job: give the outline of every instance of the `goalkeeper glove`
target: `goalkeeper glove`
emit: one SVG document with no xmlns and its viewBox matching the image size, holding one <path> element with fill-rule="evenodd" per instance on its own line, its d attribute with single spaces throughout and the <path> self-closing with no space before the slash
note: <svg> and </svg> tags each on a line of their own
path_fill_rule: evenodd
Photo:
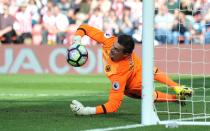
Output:
<svg viewBox="0 0 210 131">
<path fill-rule="evenodd" d="M 96 108 L 94 107 L 84 107 L 79 101 L 75 100 L 74 99 L 70 105 L 70 107 L 73 112 L 78 115 L 87 115 L 96 114 Z"/>
<path fill-rule="evenodd" d="M 81 44 L 81 36 L 77 35 L 75 36 L 73 36 L 72 40 L 72 44 Z"/>
<path fill-rule="evenodd" d="M 175 86 L 174 88 L 173 86 L 173 90 L 177 93 L 175 94 L 179 95 L 183 96 L 182 95 L 191 97 L 193 92 L 192 88 L 187 87 L 183 86 Z"/>
<path fill-rule="evenodd" d="M 185 106 L 186 104 L 186 96 L 184 95 L 177 95 L 176 98 L 177 96 L 177 101 L 175 101 L 179 104 L 181 104 L 181 106 Z"/>
</svg>

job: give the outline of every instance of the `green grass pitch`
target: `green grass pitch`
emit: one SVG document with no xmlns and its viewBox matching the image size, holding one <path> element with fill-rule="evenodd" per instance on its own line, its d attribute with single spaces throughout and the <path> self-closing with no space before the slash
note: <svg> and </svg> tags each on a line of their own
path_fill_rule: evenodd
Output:
<svg viewBox="0 0 210 131">
<path fill-rule="evenodd" d="M 126 97 L 125 98 L 118 112 L 112 114 L 89 116 L 77 116 L 72 113 L 69 107 L 70 102 L 74 99 L 81 101 L 84 105 L 93 106 L 107 102 L 110 86 L 109 80 L 103 75 L 85 75 L 81 76 L 77 75 L 0 75 L 0 131 L 72 131 L 92 129 L 101 128 L 114 127 L 140 123 L 140 101 Z M 188 86 L 193 86 L 195 89 L 195 97 L 191 98 L 197 102 L 187 102 L 187 106 L 182 108 L 183 112 L 192 112 L 192 107 L 194 107 L 193 113 L 197 114 L 201 114 L 205 111 L 210 115 L 210 105 L 207 101 L 205 108 L 203 105 L 204 100 L 209 101 L 210 91 L 210 77 L 193 77 L 185 76 L 181 77 L 179 82 L 179 77 L 173 76 L 174 80 Z M 177 128 L 169 129 L 162 125 L 156 126 L 140 127 L 126 130 L 139 131 L 148 131 L 153 130 L 160 131 L 164 130 L 179 131 L 209 131 L 210 127 L 198 126 L 180 126 Z M 157 110 L 163 110 L 167 108 L 172 112 L 175 111 L 180 110 L 179 105 L 175 103 L 157 103 Z M 159 90 L 166 91 L 165 85 L 157 84 L 155 85 Z M 180 117 L 180 114 L 175 113 L 170 115 L 170 118 L 175 119 Z M 169 114 L 165 113 L 160 113 L 160 118 L 167 118 Z M 203 90 L 204 85 L 207 90 Z M 204 93 L 207 97 L 202 97 Z"/>
</svg>

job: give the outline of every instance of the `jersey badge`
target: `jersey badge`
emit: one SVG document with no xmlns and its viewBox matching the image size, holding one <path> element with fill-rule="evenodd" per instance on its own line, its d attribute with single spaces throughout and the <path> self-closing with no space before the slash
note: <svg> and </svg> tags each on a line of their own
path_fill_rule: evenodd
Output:
<svg viewBox="0 0 210 131">
<path fill-rule="evenodd" d="M 108 72 L 112 71 L 111 70 L 111 66 L 110 65 L 106 65 L 105 67 L 105 71 Z"/>
<path fill-rule="evenodd" d="M 113 90 L 117 90 L 121 87 L 120 86 L 118 82 L 114 82 L 112 85 Z"/>
<path fill-rule="evenodd" d="M 104 37 L 106 38 L 110 38 L 111 36 L 112 35 L 108 33 L 104 33 Z"/>
</svg>

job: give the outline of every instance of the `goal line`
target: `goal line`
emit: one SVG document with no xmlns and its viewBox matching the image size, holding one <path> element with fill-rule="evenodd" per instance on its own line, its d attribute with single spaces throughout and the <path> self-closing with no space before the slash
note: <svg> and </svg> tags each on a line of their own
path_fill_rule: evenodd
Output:
<svg viewBox="0 0 210 131">
<path fill-rule="evenodd" d="M 200 122 L 196 121 L 196 122 L 191 121 L 191 120 L 195 120 L 206 119 L 210 118 L 210 115 L 205 115 L 207 116 L 202 116 L 192 117 L 180 119 L 175 119 L 164 121 L 159 121 L 157 125 L 167 125 L 171 124 L 184 125 L 203 125 L 210 126 L 210 122 Z M 132 125 L 118 126 L 114 127 L 100 128 L 93 129 L 83 130 L 84 131 L 109 131 L 123 129 L 131 129 L 133 128 L 144 127 L 148 125 L 138 124 L 130 124 Z"/>
</svg>

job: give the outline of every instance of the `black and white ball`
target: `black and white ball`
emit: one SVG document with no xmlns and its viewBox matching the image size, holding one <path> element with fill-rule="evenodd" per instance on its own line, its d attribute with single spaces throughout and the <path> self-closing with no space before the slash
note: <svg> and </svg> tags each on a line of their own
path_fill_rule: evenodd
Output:
<svg viewBox="0 0 210 131">
<path fill-rule="evenodd" d="M 87 61 L 88 57 L 88 52 L 84 45 L 77 44 L 73 44 L 67 51 L 67 55 L 66 59 L 68 63 L 72 66 L 77 67 L 83 66 Z"/>
</svg>

